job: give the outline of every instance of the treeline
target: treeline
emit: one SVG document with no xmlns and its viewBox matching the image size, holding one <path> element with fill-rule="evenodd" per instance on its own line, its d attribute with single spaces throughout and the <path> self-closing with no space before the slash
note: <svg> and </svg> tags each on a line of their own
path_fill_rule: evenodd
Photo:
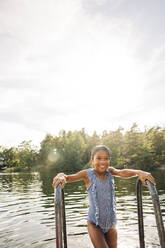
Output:
<svg viewBox="0 0 165 248">
<path fill-rule="evenodd" d="M 95 131 L 92 136 L 86 133 L 85 129 L 78 131 L 60 131 L 59 136 L 53 136 L 48 133 L 40 145 L 40 149 L 31 145 L 31 141 L 24 141 L 16 148 L 13 147 L 8 149 L 1 146 L 0 157 L 4 158 L 4 162 L 7 166 L 9 168 L 15 171 L 28 170 L 40 170 L 44 168 L 57 171 L 63 171 L 71 173 L 89 167 L 90 153 L 93 146 L 100 144 L 108 145 L 112 152 L 112 156 L 111 165 L 117 168 L 136 168 L 148 171 L 155 167 L 159 167 L 160 165 L 165 164 L 165 128 L 158 127 L 154 127 L 147 129 L 142 132 L 138 127 L 137 124 L 133 124 L 129 131 L 124 132 L 124 128 L 119 128 L 115 131 L 105 131 L 99 136 Z"/>
<path fill-rule="evenodd" d="M 6 169 L 9 171 L 30 171 L 33 169 L 34 169 L 38 162 L 39 156 L 39 152 L 37 148 L 31 144 L 33 142 L 31 141 L 24 141 L 17 147 L 6 148 L 1 146 L 0 147 L 0 169 L 8 168 Z"/>
</svg>

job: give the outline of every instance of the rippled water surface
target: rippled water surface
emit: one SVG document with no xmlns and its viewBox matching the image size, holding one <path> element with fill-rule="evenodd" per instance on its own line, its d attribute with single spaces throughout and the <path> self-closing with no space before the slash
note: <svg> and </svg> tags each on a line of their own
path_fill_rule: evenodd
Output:
<svg viewBox="0 0 165 248">
<path fill-rule="evenodd" d="M 54 208 L 54 193 L 51 185 L 52 183 L 52 173 L 44 173 L 40 174 L 36 173 L 30 174 L 19 173 L 11 174 L 0 173 L 0 248 L 37 248 L 49 244 L 50 241 L 55 244 L 55 231 Z M 118 232 L 118 238 L 119 248 L 131 248 L 139 247 L 137 216 L 136 194 L 135 190 L 136 180 L 135 178 L 125 180 L 117 178 L 115 180 L 115 184 L 117 203 L 117 210 L 118 222 L 117 226 Z M 68 238 L 82 237 L 88 241 L 86 222 L 88 207 L 88 200 L 86 190 L 84 185 L 81 181 L 77 183 L 67 184 L 65 188 L 66 213 Z M 159 247 L 159 242 L 151 197 L 147 188 L 143 187 L 143 196 L 145 235 L 146 247 L 150 248 Z M 157 171 L 152 174 L 156 178 L 163 219 L 165 222 L 165 171 Z"/>
</svg>

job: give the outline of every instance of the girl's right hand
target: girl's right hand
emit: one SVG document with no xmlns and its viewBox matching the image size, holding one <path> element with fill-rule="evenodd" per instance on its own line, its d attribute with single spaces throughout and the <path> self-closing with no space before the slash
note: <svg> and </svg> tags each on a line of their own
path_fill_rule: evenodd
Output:
<svg viewBox="0 0 165 248">
<path fill-rule="evenodd" d="M 57 188 L 58 184 L 61 183 L 62 184 L 62 188 L 64 188 L 65 183 L 67 183 L 66 179 L 66 175 L 63 173 L 59 173 L 59 175 L 58 173 L 56 177 L 54 177 L 52 186 L 55 188 Z"/>
</svg>

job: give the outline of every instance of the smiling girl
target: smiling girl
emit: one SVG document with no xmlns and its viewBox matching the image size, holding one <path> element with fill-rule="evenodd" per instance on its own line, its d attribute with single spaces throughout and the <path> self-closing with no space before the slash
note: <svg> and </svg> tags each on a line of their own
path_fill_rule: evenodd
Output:
<svg viewBox="0 0 165 248">
<path fill-rule="evenodd" d="M 117 241 L 116 218 L 116 204 L 114 188 L 114 181 L 113 176 L 124 178 L 129 178 L 133 177 L 138 176 L 144 185 L 146 185 L 145 179 L 148 179 L 151 183 L 155 184 L 155 181 L 151 174 L 147 172 L 141 170 L 123 169 L 122 170 L 116 169 L 110 166 L 111 154 L 109 148 L 104 145 L 100 145 L 93 148 L 91 154 L 91 162 L 93 167 L 86 170 L 83 170 L 75 174 L 67 175 L 63 173 L 59 173 L 53 180 L 53 186 L 57 187 L 60 182 L 64 188 L 65 183 L 69 183 L 84 180 L 87 190 L 90 204 L 89 207 L 87 223 L 88 227 L 88 232 L 91 239 L 92 243 L 95 248 L 117 248 Z"/>
</svg>

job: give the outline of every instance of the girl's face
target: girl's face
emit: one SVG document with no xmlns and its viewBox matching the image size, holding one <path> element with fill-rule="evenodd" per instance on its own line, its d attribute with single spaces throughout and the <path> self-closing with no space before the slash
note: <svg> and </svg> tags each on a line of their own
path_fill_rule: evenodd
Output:
<svg viewBox="0 0 165 248">
<path fill-rule="evenodd" d="M 106 152 L 102 150 L 99 151 L 95 154 L 93 158 L 91 158 L 91 161 L 95 170 L 98 172 L 102 173 L 106 171 L 110 165 L 110 158 Z"/>
</svg>

